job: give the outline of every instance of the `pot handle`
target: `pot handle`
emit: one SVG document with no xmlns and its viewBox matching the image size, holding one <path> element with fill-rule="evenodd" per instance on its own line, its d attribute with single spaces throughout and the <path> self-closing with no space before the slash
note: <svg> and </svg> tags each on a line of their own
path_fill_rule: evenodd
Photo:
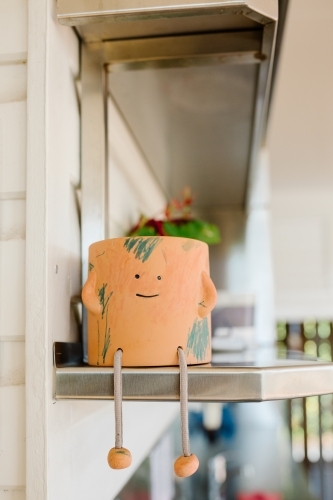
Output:
<svg viewBox="0 0 333 500">
<path fill-rule="evenodd" d="M 82 299 L 84 304 L 88 311 L 95 315 L 102 313 L 102 306 L 97 295 L 95 290 L 96 286 L 97 276 L 95 271 L 91 270 L 89 273 L 88 278 L 83 288 L 82 293 Z"/>
<path fill-rule="evenodd" d="M 201 291 L 201 295 L 198 310 L 198 314 L 200 318 L 204 318 L 211 312 L 215 305 L 217 300 L 217 294 L 215 286 L 210 277 L 204 270 L 201 275 L 201 284 L 202 286 Z"/>
</svg>

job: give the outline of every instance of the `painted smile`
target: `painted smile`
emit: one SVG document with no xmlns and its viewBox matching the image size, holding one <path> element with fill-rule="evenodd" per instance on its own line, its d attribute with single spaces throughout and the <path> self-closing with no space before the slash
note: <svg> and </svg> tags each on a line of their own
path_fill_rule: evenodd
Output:
<svg viewBox="0 0 333 500">
<path fill-rule="evenodd" d="M 151 298 L 159 296 L 159 294 L 151 295 L 150 296 L 146 295 L 138 294 L 137 292 L 136 296 L 146 298 Z"/>
</svg>

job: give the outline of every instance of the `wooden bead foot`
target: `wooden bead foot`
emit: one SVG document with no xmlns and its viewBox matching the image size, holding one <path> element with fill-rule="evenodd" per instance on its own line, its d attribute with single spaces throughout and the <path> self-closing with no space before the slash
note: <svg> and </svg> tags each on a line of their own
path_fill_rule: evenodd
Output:
<svg viewBox="0 0 333 500">
<path fill-rule="evenodd" d="M 175 474 L 179 477 L 188 477 L 195 473 L 197 470 L 199 466 L 199 461 L 195 454 L 191 454 L 190 456 L 181 456 L 175 461 L 174 466 L 174 470 Z"/>
<path fill-rule="evenodd" d="M 109 451 L 107 459 L 109 466 L 113 469 L 122 469 L 126 468 L 130 466 L 132 461 L 132 457 L 130 452 L 128 449 L 121 447 L 123 448 L 113 448 Z"/>
</svg>

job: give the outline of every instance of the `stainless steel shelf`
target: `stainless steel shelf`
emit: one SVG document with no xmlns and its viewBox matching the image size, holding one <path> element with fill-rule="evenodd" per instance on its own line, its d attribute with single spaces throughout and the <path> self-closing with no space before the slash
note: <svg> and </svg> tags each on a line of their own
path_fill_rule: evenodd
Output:
<svg viewBox="0 0 333 500">
<path fill-rule="evenodd" d="M 285 399 L 333 393 L 333 364 L 311 359 L 301 358 L 293 353 L 289 359 L 279 359 L 274 351 L 270 349 L 241 354 L 232 360 L 228 355 L 218 354 L 214 356 L 212 365 L 188 366 L 189 401 L 211 401 L 230 402 L 261 401 Z M 54 345 L 55 375 L 55 399 L 113 399 L 113 368 L 93 367 L 81 364 L 82 348 L 80 344 L 61 343 L 57 341 Z M 158 401 L 179 401 L 179 369 L 175 367 L 163 367 L 159 368 L 123 368 L 123 400 Z"/>
<path fill-rule="evenodd" d="M 243 209 L 249 201 L 251 186 L 255 178 L 259 152 L 265 135 L 273 60 L 277 28 L 278 0 L 263 1 L 259 0 L 146 0 L 139 2 L 132 0 L 57 0 L 57 14 L 59 23 L 75 27 L 82 41 L 82 247 L 85 256 L 89 244 L 104 237 L 105 223 L 102 215 L 106 213 L 104 194 L 105 148 L 102 132 L 115 126 L 110 120 L 107 128 L 105 110 L 111 102 L 133 142 L 139 149 L 159 191 L 171 198 L 177 196 L 185 185 L 190 185 L 195 195 L 195 206 L 200 211 L 213 210 L 217 207 Z"/>
<path fill-rule="evenodd" d="M 74 26 L 84 41 L 89 43 L 108 40 L 139 38 L 183 33 L 242 30 L 256 27 L 276 21 L 278 14 L 278 4 L 277 0 L 266 2 L 259 0 L 212 0 L 146 0 L 139 2 L 135 0 L 125 0 L 121 2 L 114 0 L 57 0 L 57 16 L 60 24 Z"/>
</svg>

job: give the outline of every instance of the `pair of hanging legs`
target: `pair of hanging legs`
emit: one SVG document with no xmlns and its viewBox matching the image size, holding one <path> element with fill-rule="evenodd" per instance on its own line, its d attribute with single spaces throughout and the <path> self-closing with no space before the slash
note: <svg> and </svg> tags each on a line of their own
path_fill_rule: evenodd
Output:
<svg viewBox="0 0 333 500">
<path fill-rule="evenodd" d="M 193 474 L 199 466 L 199 462 L 196 456 L 190 452 L 189 434 L 188 425 L 188 380 L 186 358 L 183 350 L 180 346 L 177 350 L 178 354 L 180 370 L 180 400 L 182 445 L 183 455 L 176 460 L 174 464 L 174 470 L 176 475 L 180 477 L 187 477 Z M 115 447 L 111 449 L 108 455 L 108 462 L 110 467 L 114 469 L 121 469 L 126 468 L 130 465 L 132 460 L 131 453 L 127 449 L 122 447 L 123 441 L 122 412 L 122 381 L 121 372 L 122 350 L 118 349 L 115 354 L 114 359 L 114 390 L 115 424 Z"/>
</svg>

